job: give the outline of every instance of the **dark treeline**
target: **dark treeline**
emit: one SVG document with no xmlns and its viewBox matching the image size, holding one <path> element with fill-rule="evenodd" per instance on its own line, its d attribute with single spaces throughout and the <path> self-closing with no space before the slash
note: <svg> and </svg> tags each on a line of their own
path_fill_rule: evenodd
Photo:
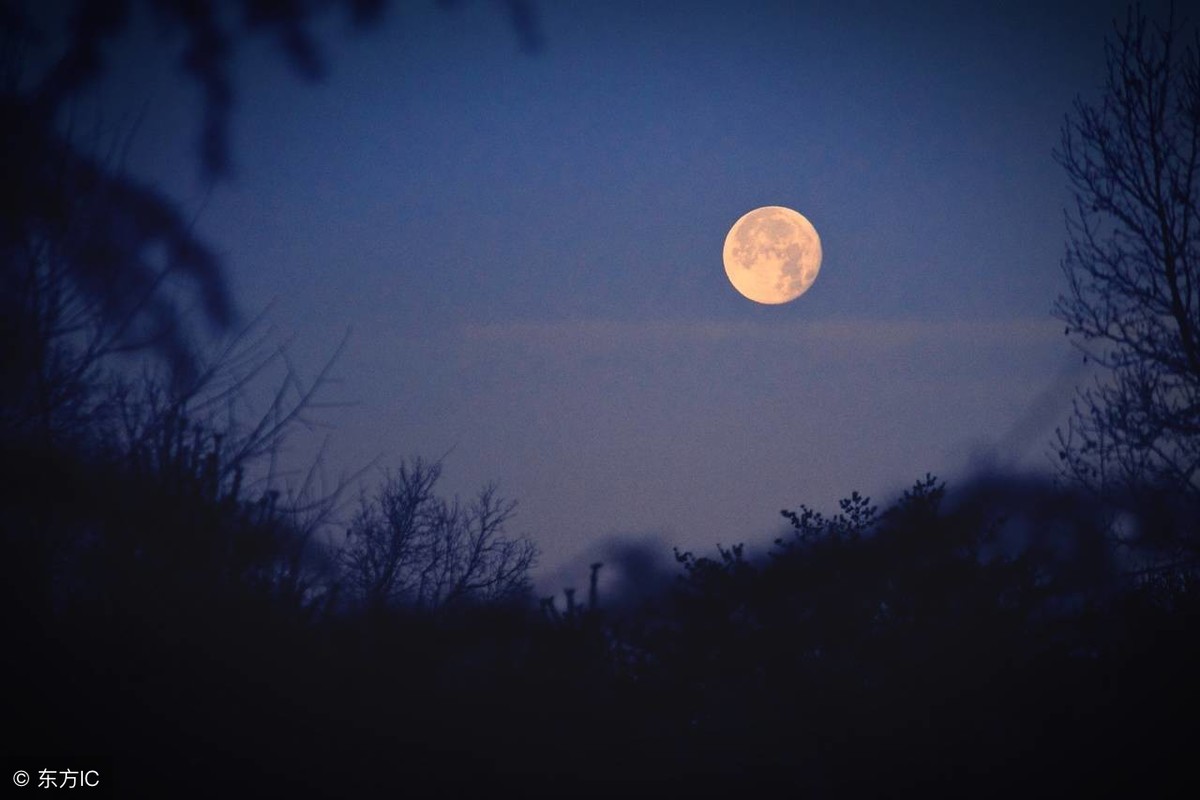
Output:
<svg viewBox="0 0 1200 800">
<path fill-rule="evenodd" d="M 537 601 L 527 593 L 422 608 L 400 597 L 385 604 L 331 596 L 347 579 L 333 556 L 298 578 L 294 543 L 302 534 L 266 500 L 212 494 L 202 458 L 186 473 L 173 462 L 144 475 L 102 469 L 70 452 L 5 450 L 3 553 L 9 695 L 5 704 L 6 749 L 11 753 L 109 755 L 120 795 L 186 796 L 222 792 L 230 785 L 302 796 L 358 797 L 424 790 L 462 796 L 503 784 L 525 795 L 556 791 L 584 797 L 607 789 L 670 796 L 722 787 L 795 788 L 814 796 L 1075 794 L 1085 790 L 1140 794 L 1194 779 L 1191 769 L 1200 633 L 1194 562 L 1179 562 L 1174 525 L 1197 518 L 1120 511 L 1122 540 L 1112 537 L 1113 512 L 1042 484 L 992 480 L 947 497 L 941 484 L 927 478 L 882 512 L 856 494 L 828 519 L 806 508 L 786 513 L 792 528 L 767 553 L 751 554 L 740 544 L 703 557 L 679 552 L 678 567 L 634 605 L 590 591 Z"/>
<path fill-rule="evenodd" d="M 104 45 L 127 24 L 130 3 L 81 3 L 67 25 L 65 55 L 35 76 L 24 71 L 32 23 L 17 3 L 0 3 L 2 345 L 0 376 L 0 535 L 3 753 L 24 768 L 70 768 L 67 758 L 106 758 L 103 786 L 112 796 L 466 796 L 510 790 L 516 796 L 936 796 L 1161 796 L 1170 787 L 1194 789 L 1200 641 L 1196 344 L 1195 200 L 1200 86 L 1193 50 L 1177 103 L 1137 100 L 1169 85 L 1142 20 L 1133 16 L 1114 46 L 1111 105 L 1079 108 L 1060 155 L 1084 202 L 1067 266 L 1082 270 L 1062 311 L 1069 327 L 1118 378 L 1082 395 L 1081 414 L 1061 436 L 1062 482 L 995 476 L 948 487 L 928 476 L 882 508 L 853 493 L 831 517 L 802 506 L 783 512 L 784 533 L 769 547 L 735 545 L 702 555 L 627 546 L 555 598 L 532 593 L 533 546 L 506 529 L 515 507 L 491 485 L 466 500 L 439 494 L 440 461 L 401 461 L 356 499 L 302 477 L 290 483 L 271 468 L 282 446 L 319 407 L 328 372 L 306 382 L 249 326 L 240 332 L 218 259 L 170 199 L 118 172 L 104 138 L 79 140 L 63 122 L 74 98 L 102 73 Z M 184 41 L 184 70 L 205 92 L 200 168 L 214 180 L 228 169 L 229 49 L 243 34 L 271 33 L 303 73 L 319 65 L 306 25 L 320 4 L 242 1 L 237 31 L 210 4 L 166 1 L 149 4 Z M 1119 234 L 1118 246 L 1165 235 L 1171 246 L 1125 256 L 1090 219 L 1142 202 L 1146 206 L 1117 220 L 1144 226 L 1142 239 Z M 1093 314 L 1096 286 L 1115 301 L 1166 253 L 1165 271 L 1146 277 L 1141 324 L 1114 325 L 1129 304 Z M 537 43 L 526 3 L 508 2 L 522 41 Z M 1162 198 L 1124 174 L 1157 163 Z M 1125 136 L 1108 115 L 1132 103 L 1122 125 L 1146 125 L 1152 137 Z M 341 3 L 368 23 L 382 3 Z M 198 320 L 180 311 L 190 291 L 200 297 Z M 599 591 L 606 573 L 616 573 L 620 590 Z M 206 325 L 226 344 L 202 347 Z M 1173 128 L 1147 113 L 1180 114 Z"/>
</svg>

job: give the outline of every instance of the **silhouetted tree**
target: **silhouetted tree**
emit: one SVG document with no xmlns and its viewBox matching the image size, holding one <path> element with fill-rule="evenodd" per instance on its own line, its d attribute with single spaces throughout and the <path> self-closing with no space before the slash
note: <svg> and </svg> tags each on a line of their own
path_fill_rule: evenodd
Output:
<svg viewBox="0 0 1200 800">
<path fill-rule="evenodd" d="M 82 0 L 33 11 L 40 3 L 0 1 L 0 235 L 0 335 L 6 348 L 0 366 L 0 384 L 6 409 L 15 403 L 59 415 L 67 402 L 80 406 L 74 385 L 102 353 L 146 348 L 164 359 L 184 383 L 195 376 L 196 328 L 181 313 L 178 298 L 160 290 L 164 281 L 190 280 L 199 298 L 202 321 L 219 333 L 228 332 L 236 317 L 217 253 L 193 233 L 191 222 L 175 201 L 157 189 L 119 172 L 90 139 L 81 143 L 68 122 L 75 103 L 103 79 L 112 45 L 126 32 L 138 7 L 143 5 L 163 34 L 183 43 L 177 54 L 179 71 L 200 90 L 202 118 L 198 139 L 199 172 L 208 183 L 227 177 L 233 168 L 228 136 L 235 95 L 230 67 L 239 47 L 254 35 L 274 38 L 296 73 L 312 81 L 324 74 L 324 61 L 310 26 L 332 6 L 340 7 L 360 29 L 379 19 L 387 0 L 240 0 L 223 4 L 181 0 Z M 512 23 L 526 48 L 535 49 L 540 41 L 536 17 L 525 0 L 505 0 Z M 71 309 L 81 306 L 101 325 L 80 332 Z M 59 351 L 67 336 L 78 346 L 69 357 Z"/>
<path fill-rule="evenodd" d="M 364 616 L 315 614 L 333 603 L 338 551 L 317 546 L 316 533 L 333 513 L 337 495 L 317 486 L 316 468 L 285 489 L 272 458 L 290 432 L 307 422 L 334 358 L 314 381 L 302 381 L 282 348 L 272 348 L 253 323 L 240 332 L 219 261 L 175 200 L 122 172 L 118 152 L 130 142 L 71 126 L 76 103 L 105 76 L 105 62 L 138 8 L 148 11 L 179 48 L 181 70 L 202 92 L 199 169 L 209 181 L 229 175 L 228 126 L 234 98 L 229 66 L 235 48 L 254 32 L 276 36 L 301 75 L 317 76 L 321 64 L 306 26 L 328 7 L 342 7 L 366 22 L 386 3 L 375 0 L 207 3 L 188 0 L 100 0 L 50 5 L 0 0 L 0 422 L 0 639 L 21 644 L 3 663 L 20 696 L 5 705 L 0 750 L 112 754 L 125 793 L 138 796 L 210 796 L 200 765 L 288 794 L 369 796 L 380 788 L 373 766 L 385 762 L 441 775 L 443 789 L 474 779 L 462 734 L 445 710 L 493 706 L 513 673 L 487 668 L 522 656 L 521 609 L 491 607 L 489 615 L 414 615 L 401 625 L 356 625 Z M 469 503 L 438 501 L 416 602 L 442 605 L 519 595 L 532 560 L 532 545 L 503 535 L 514 506 L 488 487 Z M 533 33 L 528 6 L 509 2 L 518 31 Z M 256 386 L 277 380 L 274 391 L 259 400 Z M 427 644 L 420 660 L 409 649 L 414 640 Z M 525 698 L 512 696 L 510 720 Z M 355 678 L 329 684 L 328 673 Z"/>
<path fill-rule="evenodd" d="M 1076 205 L 1067 215 L 1069 242 L 1063 266 L 1069 285 L 1054 310 L 1086 357 L 1107 370 L 1091 387 L 1080 392 L 1070 426 L 1059 432 L 1058 452 L 1069 474 L 1101 492 L 1143 484 L 1194 494 L 1200 492 L 1200 91 L 1200 51 L 1194 30 L 1171 19 L 1162 25 L 1149 22 L 1139 10 L 1131 10 L 1106 45 L 1107 73 L 1099 101 L 1078 100 L 1065 125 L 1056 158 L 1066 171 L 1075 194 Z"/>
<path fill-rule="evenodd" d="M 348 586 L 367 608 L 401 607 L 431 609 L 475 601 L 492 602 L 518 598 L 526 592 L 537 549 L 530 541 L 508 537 L 504 527 L 514 514 L 516 502 L 500 498 L 494 485 L 484 486 L 472 501 L 464 504 L 456 497 L 447 501 L 434 492 L 441 473 L 441 462 L 428 462 L 418 458 L 388 474 L 373 497 L 363 496 L 361 506 L 348 528 L 342 558 Z"/>
</svg>

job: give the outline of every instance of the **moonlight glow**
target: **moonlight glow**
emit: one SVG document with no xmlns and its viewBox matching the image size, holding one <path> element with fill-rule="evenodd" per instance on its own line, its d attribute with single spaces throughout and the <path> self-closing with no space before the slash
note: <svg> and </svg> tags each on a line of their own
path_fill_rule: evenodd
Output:
<svg viewBox="0 0 1200 800">
<path fill-rule="evenodd" d="M 752 210 L 737 220 L 726 237 L 723 253 L 725 272 L 735 289 L 750 300 L 765 304 L 780 304 L 788 302 L 803 294 L 814 282 L 820 269 L 822 254 L 819 236 L 809 220 L 794 210 L 777 206 L 767 206 Z"/>
</svg>

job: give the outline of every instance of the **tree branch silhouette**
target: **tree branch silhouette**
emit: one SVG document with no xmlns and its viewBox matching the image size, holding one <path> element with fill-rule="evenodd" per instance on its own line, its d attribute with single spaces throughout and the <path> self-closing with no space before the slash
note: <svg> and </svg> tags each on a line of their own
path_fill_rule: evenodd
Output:
<svg viewBox="0 0 1200 800">
<path fill-rule="evenodd" d="M 1200 490 L 1200 215 L 1198 173 L 1200 162 L 1200 45 L 1195 29 L 1171 19 L 1161 25 L 1152 23 L 1139 11 L 1132 9 L 1106 45 L 1107 71 L 1102 97 L 1096 103 L 1077 99 L 1054 157 L 1065 170 L 1075 194 L 1075 206 L 1067 213 L 1068 246 L 1063 268 L 1069 286 L 1053 309 L 1078 347 L 1105 371 L 1092 386 L 1081 391 L 1069 426 L 1058 434 L 1058 453 L 1069 476 L 1103 492 L 1146 484 L 1196 495 Z"/>
</svg>

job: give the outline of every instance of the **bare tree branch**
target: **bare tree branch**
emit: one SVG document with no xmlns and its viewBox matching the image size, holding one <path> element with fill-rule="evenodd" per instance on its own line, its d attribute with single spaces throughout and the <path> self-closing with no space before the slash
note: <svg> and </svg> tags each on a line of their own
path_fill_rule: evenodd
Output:
<svg viewBox="0 0 1200 800">
<path fill-rule="evenodd" d="M 456 498 L 447 501 L 434 492 L 441 473 L 441 462 L 428 462 L 417 458 L 386 474 L 382 484 L 373 496 L 362 495 L 360 508 L 348 528 L 341 558 L 345 577 L 360 602 L 372 609 L 393 606 L 434 609 L 472 602 L 497 602 L 522 595 L 528 587 L 528 574 L 536 557 L 536 548 L 527 540 L 509 538 L 504 528 L 515 512 L 516 502 L 501 498 L 493 484 L 483 488 L 472 503 L 465 506 Z"/>
<path fill-rule="evenodd" d="M 1193 494 L 1200 491 L 1200 206 L 1197 202 L 1197 166 L 1200 161 L 1200 52 L 1194 31 L 1188 47 L 1178 47 L 1185 28 L 1172 18 L 1160 26 L 1132 9 L 1106 46 L 1108 69 L 1102 97 L 1096 102 L 1078 100 L 1064 128 L 1056 158 L 1068 176 L 1077 203 L 1066 219 L 1069 241 L 1063 265 L 1068 290 L 1055 303 L 1055 311 L 1086 358 L 1107 369 L 1107 374 L 1080 392 L 1071 424 L 1058 435 L 1058 451 L 1066 474 L 1101 491 L 1149 483 Z"/>
</svg>

